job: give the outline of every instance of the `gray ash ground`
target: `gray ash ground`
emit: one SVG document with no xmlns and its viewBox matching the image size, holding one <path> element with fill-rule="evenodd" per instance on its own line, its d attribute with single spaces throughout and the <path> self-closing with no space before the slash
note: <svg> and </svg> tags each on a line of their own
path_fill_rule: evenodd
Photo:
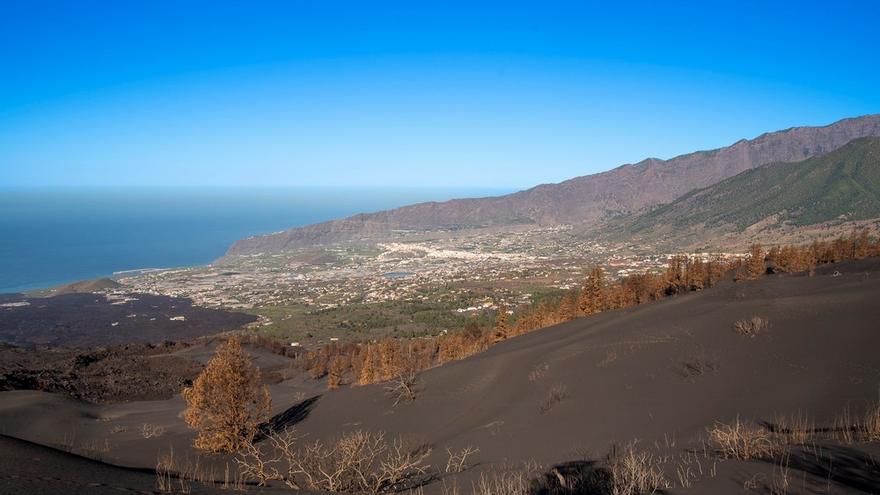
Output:
<svg viewBox="0 0 880 495">
<path fill-rule="evenodd" d="M 93 293 L 73 293 L 44 298 L 10 294 L 0 296 L 0 390 L 37 390 L 58 393 L 89 402 L 104 403 L 167 399 L 180 392 L 201 370 L 201 362 L 174 354 L 188 347 L 187 341 L 236 329 L 255 320 L 255 316 L 193 306 L 189 299 L 143 294 L 133 294 L 123 299 L 108 300 L 104 295 Z"/>
<path fill-rule="evenodd" d="M 181 391 L 202 369 L 201 364 L 194 360 L 172 355 L 173 352 L 187 348 L 187 344 L 129 344 L 88 350 L 52 347 L 38 347 L 24 348 L 0 344 L 0 390 L 37 390 L 62 394 L 78 399 L 95 403 L 113 403 L 137 400 L 152 400 L 169 399 Z"/>
<path fill-rule="evenodd" d="M 133 294 L 122 301 L 110 301 L 103 294 L 85 293 L 74 293 L 45 298 L 33 298 L 12 294 L 0 295 L 0 337 L 0 341 L 19 346 L 43 345 L 73 347 L 107 346 L 134 343 L 160 343 L 166 341 L 184 341 L 235 329 L 257 320 L 255 316 L 194 306 L 189 299 L 145 294 Z"/>
</svg>

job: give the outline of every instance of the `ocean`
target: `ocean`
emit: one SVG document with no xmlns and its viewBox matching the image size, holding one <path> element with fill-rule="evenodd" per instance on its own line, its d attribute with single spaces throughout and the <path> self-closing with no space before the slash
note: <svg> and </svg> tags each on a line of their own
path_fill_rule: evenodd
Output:
<svg viewBox="0 0 880 495">
<path fill-rule="evenodd" d="M 422 201 L 437 201 L 459 197 L 489 196 L 509 192 L 483 189 L 345 189 L 323 188 L 273 189 L 97 189 L 0 189 L 0 293 L 16 292 L 51 287 L 76 281 L 111 275 L 115 272 L 149 268 L 167 268 L 207 264 L 220 257 L 235 240 L 253 235 L 268 233 L 363 212 L 377 211 Z"/>
</svg>

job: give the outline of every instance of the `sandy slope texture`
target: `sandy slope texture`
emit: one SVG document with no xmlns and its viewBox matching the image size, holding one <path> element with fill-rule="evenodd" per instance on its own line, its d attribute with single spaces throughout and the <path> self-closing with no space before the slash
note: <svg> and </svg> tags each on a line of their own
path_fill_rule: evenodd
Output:
<svg viewBox="0 0 880 495">
<path fill-rule="evenodd" d="M 288 422 L 311 439 L 328 438 L 353 429 L 380 430 L 435 447 L 431 464 L 445 464 L 445 448 L 479 447 L 475 467 L 459 476 L 462 486 L 468 486 L 483 471 L 531 460 L 545 466 L 581 458 L 599 459 L 615 444 L 637 439 L 645 446 L 659 445 L 678 451 L 700 446 L 707 426 L 739 417 L 756 422 L 773 421 L 776 414 L 807 413 L 821 426 L 847 405 L 857 414 L 878 398 L 880 380 L 880 258 L 821 266 L 814 278 L 801 275 L 770 276 L 756 281 L 723 284 L 711 290 L 577 320 L 509 340 L 477 356 L 425 372 L 417 401 L 395 407 L 382 386 L 348 387 L 330 393 L 313 387 L 321 384 L 289 380 L 271 387 L 277 413 L 294 406 Z M 178 416 L 184 404 L 178 399 L 109 406 L 89 405 L 45 393 L 23 391 L 0 393 L 0 424 L 6 434 L 57 446 L 73 417 L 81 440 L 95 443 L 109 437 L 113 447 L 107 458 L 120 464 L 149 468 L 154 465 L 157 450 L 173 445 L 183 453 L 192 436 Z M 859 446 L 827 445 L 825 450 L 836 450 L 855 467 L 830 475 L 835 492 L 880 493 L 880 469 L 869 460 L 878 458 L 874 444 Z M 694 484 L 693 493 L 741 493 L 748 477 L 773 470 L 766 463 L 726 461 L 718 466 L 716 476 Z M 734 332 L 734 322 L 757 316 L 767 319 L 770 327 L 752 338 Z M 146 439 L 135 433 L 137 426 L 150 421 L 166 428 L 163 437 Z M 804 482 L 819 483 L 823 473 L 803 467 Z M 561 400 L 547 402 L 554 388 Z M 114 434 L 111 429 L 121 426 L 132 429 Z M 427 493 L 440 492 L 436 484 Z"/>
</svg>

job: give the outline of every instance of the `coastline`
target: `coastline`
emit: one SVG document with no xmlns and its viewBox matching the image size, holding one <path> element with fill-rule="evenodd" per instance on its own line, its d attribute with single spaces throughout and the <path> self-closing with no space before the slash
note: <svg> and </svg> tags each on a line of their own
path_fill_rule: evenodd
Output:
<svg viewBox="0 0 880 495">
<path fill-rule="evenodd" d="M 142 274 L 158 272 L 177 269 L 194 268 L 208 265 L 211 263 L 204 263 L 178 267 L 129 269 L 114 271 L 109 274 L 100 274 L 83 278 L 67 279 L 48 282 L 38 282 L 10 288 L 4 288 L 0 289 L 0 295 L 7 295 L 20 294 L 32 297 L 43 296 L 48 295 L 60 288 L 74 283 L 87 282 L 106 278 L 116 281 L 120 278 Z"/>
<path fill-rule="evenodd" d="M 147 270 L 151 267 L 196 267 L 212 263 L 223 256 L 235 241 L 366 212 L 380 211 L 412 203 L 503 192 L 495 189 L 469 188 L 425 189 L 265 188 L 220 189 L 204 188 L 161 188 L 142 189 L 104 188 L 16 189 L 0 199 L 0 231 L 6 234 L 0 244 L 0 294 L 43 291 L 74 282 L 116 276 L 116 272 Z"/>
</svg>

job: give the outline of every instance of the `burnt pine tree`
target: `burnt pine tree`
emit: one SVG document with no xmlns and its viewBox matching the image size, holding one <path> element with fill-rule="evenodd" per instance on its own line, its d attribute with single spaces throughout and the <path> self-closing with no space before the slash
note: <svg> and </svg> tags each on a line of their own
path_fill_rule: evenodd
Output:
<svg viewBox="0 0 880 495">
<path fill-rule="evenodd" d="M 348 357 L 343 355 L 338 355 L 331 359 L 328 368 L 328 389 L 335 389 L 342 385 L 345 373 L 350 366 L 350 361 Z"/>
<path fill-rule="evenodd" d="M 606 308 L 607 302 L 607 297 L 604 270 L 600 267 L 596 266 L 591 270 L 581 294 L 579 302 L 579 308 L 582 314 L 588 315 L 600 312 Z"/>
<path fill-rule="evenodd" d="M 508 310 L 506 305 L 502 304 L 498 308 L 496 316 L 494 335 L 494 341 L 497 342 L 505 339 L 509 337 L 510 329 L 508 321 Z"/>
<path fill-rule="evenodd" d="M 234 337 L 217 347 L 216 353 L 190 387 L 182 392 L 188 406 L 184 413 L 184 418 L 188 425 L 199 433 L 193 444 L 198 449 L 213 453 L 238 451 L 254 435 L 259 424 L 267 420 L 271 409 L 271 400 L 267 388 L 261 384 L 261 375 L 259 369 L 255 367 L 249 355 L 244 351 L 238 338 Z"/>
<path fill-rule="evenodd" d="M 379 374 L 379 365 L 377 362 L 378 352 L 373 344 L 366 344 L 364 352 L 364 358 L 360 373 L 358 377 L 358 383 L 363 385 L 377 382 Z"/>
<path fill-rule="evenodd" d="M 763 249 L 760 244 L 753 244 L 750 246 L 747 264 L 747 274 L 749 278 L 757 278 L 765 274 L 765 264 L 764 266 L 765 257 Z"/>
</svg>

